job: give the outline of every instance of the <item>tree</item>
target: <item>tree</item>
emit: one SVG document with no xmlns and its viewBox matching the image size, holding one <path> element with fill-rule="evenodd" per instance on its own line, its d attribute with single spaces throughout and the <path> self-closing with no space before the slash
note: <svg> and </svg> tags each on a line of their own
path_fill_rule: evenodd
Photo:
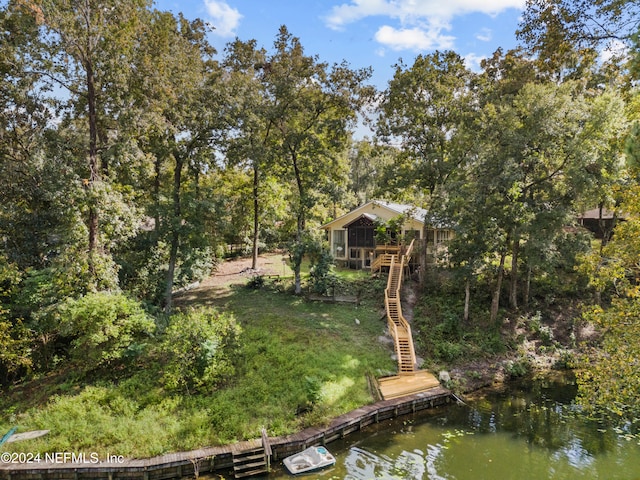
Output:
<svg viewBox="0 0 640 480">
<path fill-rule="evenodd" d="M 303 48 L 298 38 L 292 36 L 283 25 L 274 44 L 274 52 L 269 56 L 265 65 L 264 80 L 270 105 L 268 113 L 276 131 L 274 141 L 275 155 L 293 183 L 296 195 L 292 208 L 296 220 L 295 249 L 297 253 L 304 244 L 304 236 L 308 214 L 316 202 L 315 192 L 320 191 L 347 173 L 340 165 L 341 155 L 349 139 L 349 128 L 356 120 L 356 113 L 370 97 L 371 90 L 363 85 L 370 75 L 370 70 L 351 70 L 346 63 L 335 65 L 330 69 L 326 64 L 318 62 L 316 58 L 304 55 Z M 295 279 L 295 293 L 301 293 L 301 278 L 300 271 L 302 256 L 297 254 L 292 256 Z"/>
<path fill-rule="evenodd" d="M 599 252 L 593 252 L 583 259 L 582 270 L 589 274 L 591 285 L 599 291 L 609 291 L 612 296 L 611 305 L 592 307 L 585 315 L 586 319 L 595 323 L 603 335 L 602 344 L 591 358 L 583 358 L 578 372 L 579 400 L 587 411 L 601 411 L 626 420 L 637 418 L 640 411 L 637 400 L 640 375 L 640 364 L 638 360 L 640 353 L 640 266 L 637 261 L 640 256 L 640 190 L 636 168 L 636 174 L 632 185 L 627 186 L 623 195 L 623 207 L 628 216 L 626 221 L 618 224 L 611 241 Z"/>
<path fill-rule="evenodd" d="M 350 169 L 350 182 L 349 189 L 355 197 L 355 203 L 344 205 L 348 208 L 351 209 L 363 204 L 375 198 L 376 195 L 386 189 L 385 173 L 393 163 L 397 152 L 395 148 L 385 145 L 379 145 L 368 139 L 358 141 L 354 142 L 349 151 Z"/>
<path fill-rule="evenodd" d="M 252 268 L 256 269 L 258 265 L 262 190 L 261 183 L 265 176 L 270 174 L 270 169 L 273 164 L 269 144 L 272 140 L 275 119 L 268 114 L 269 99 L 265 92 L 264 76 L 266 65 L 266 52 L 262 49 L 256 49 L 256 41 L 243 42 L 237 40 L 227 46 L 227 54 L 223 65 L 229 73 L 224 85 L 228 88 L 228 97 L 232 99 L 228 114 L 228 132 L 226 158 L 231 165 L 246 165 L 252 170 L 252 187 L 251 192 L 253 215 L 252 246 Z"/>
<path fill-rule="evenodd" d="M 558 74 L 569 74 L 576 80 L 588 71 L 603 46 L 618 57 L 615 61 L 626 61 L 623 47 L 631 47 L 640 24 L 640 13 L 633 0 L 528 0 L 516 35 L 539 61 L 538 63 L 542 71 Z"/>
<path fill-rule="evenodd" d="M 120 152 L 119 159 L 133 158 L 133 168 L 129 168 L 128 177 L 119 172 L 121 181 L 134 183 L 138 194 L 138 201 L 153 220 L 152 230 L 139 232 L 136 248 L 144 261 L 140 268 L 153 272 L 148 278 L 154 283 L 162 276 L 162 287 L 146 286 L 154 301 L 160 301 L 168 313 L 172 307 L 172 297 L 177 278 L 189 278 L 185 271 L 194 263 L 211 264 L 212 248 L 206 232 L 208 216 L 207 202 L 202 179 L 207 172 L 215 168 L 217 141 L 221 125 L 220 67 L 213 59 L 215 51 L 206 39 L 207 25 L 199 19 L 190 21 L 181 16 L 155 10 L 148 13 L 146 22 L 138 32 L 137 47 L 132 56 L 132 66 L 123 100 L 129 108 L 118 118 L 124 143 L 133 151 L 127 156 Z M 121 258 L 131 261 L 132 257 L 126 250 L 119 252 Z M 128 269 L 128 280 L 134 280 L 134 274 Z M 130 179 L 132 170 L 138 174 Z"/>
<path fill-rule="evenodd" d="M 18 7 L 30 13 L 43 28 L 41 47 L 33 58 L 34 63 L 31 67 L 31 74 L 36 76 L 38 81 L 48 83 L 53 88 L 65 88 L 68 95 L 67 113 L 71 121 L 82 118 L 86 126 L 86 136 L 81 143 L 86 159 L 83 183 L 87 193 L 87 250 L 90 271 L 96 271 L 96 257 L 100 248 L 100 227 L 98 202 L 102 192 L 99 185 L 108 173 L 108 164 L 100 159 L 100 152 L 107 148 L 109 139 L 107 134 L 109 110 L 117 103 L 117 94 L 123 86 L 122 77 L 126 75 L 129 55 L 134 46 L 134 41 L 141 12 L 148 4 L 145 0 L 126 2 L 119 0 L 84 0 L 71 2 L 66 0 L 31 0 L 17 3 Z"/>
<path fill-rule="evenodd" d="M 402 62 L 396 65 L 395 74 L 383 96 L 378 131 L 380 137 L 391 144 L 398 143 L 400 152 L 388 170 L 387 177 L 396 188 L 417 191 L 417 198 L 425 198 L 427 217 L 424 222 L 423 238 L 427 239 L 427 232 L 442 209 L 446 198 L 445 187 L 468 159 L 469 147 L 465 126 L 472 110 L 471 72 L 467 70 L 461 57 L 453 51 L 435 53 L 427 56 L 419 55 L 410 68 Z M 422 252 L 422 265 L 427 265 L 426 248 Z"/>
<path fill-rule="evenodd" d="M 458 234 L 453 246 L 454 261 L 466 268 L 468 273 L 483 264 L 486 258 L 497 263 L 490 318 L 494 321 L 497 317 L 507 257 L 511 256 L 509 303 L 512 308 L 518 308 L 520 270 L 523 265 L 526 273 L 524 302 L 528 300 L 532 269 L 550 258 L 540 252 L 552 252 L 563 237 L 562 228 L 570 222 L 575 209 L 584 203 L 594 179 L 590 165 L 598 164 L 604 174 L 611 165 L 600 160 L 609 154 L 624 122 L 621 113 L 624 102 L 612 92 L 584 91 L 580 82 L 566 82 L 560 85 L 536 80 L 534 64 L 511 52 L 504 56 L 498 51 L 491 60 L 485 63 L 485 73 L 477 83 L 480 94 L 481 113 L 474 128 L 476 135 L 476 158 L 468 166 L 464 180 L 452 192 L 452 202 Z"/>
<path fill-rule="evenodd" d="M 171 210 L 168 228 L 169 260 L 164 299 L 165 312 L 171 312 L 174 280 L 181 238 L 186 226 L 182 197 L 184 167 L 192 164 L 194 173 L 200 172 L 203 166 L 212 162 L 215 133 L 219 130 L 219 119 L 211 107 L 215 102 L 215 90 L 218 67 L 209 57 L 214 53 L 206 41 L 205 26 L 200 20 L 190 22 L 181 17 L 175 23 L 172 29 L 173 41 L 171 45 L 177 69 L 172 76 L 177 96 L 174 103 L 163 112 L 166 122 L 165 139 L 169 157 L 173 162 L 173 180 L 171 190 Z"/>
</svg>

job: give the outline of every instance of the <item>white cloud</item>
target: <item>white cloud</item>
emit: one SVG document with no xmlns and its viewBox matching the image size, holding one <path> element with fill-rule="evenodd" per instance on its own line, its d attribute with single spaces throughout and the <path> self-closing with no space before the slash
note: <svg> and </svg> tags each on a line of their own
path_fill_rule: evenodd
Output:
<svg viewBox="0 0 640 480">
<path fill-rule="evenodd" d="M 435 18 L 447 22 L 456 16 L 472 13 L 482 13 L 490 15 L 496 15 L 509 8 L 524 9 L 525 0 L 395 0 L 352 0 L 351 3 L 345 3 L 333 7 L 330 14 L 326 18 L 327 25 L 333 28 L 340 28 L 348 24 L 370 16 L 385 16 L 398 19 L 405 23 L 419 22 L 428 19 L 431 23 Z"/>
<path fill-rule="evenodd" d="M 487 42 L 491 41 L 492 37 L 492 30 L 488 28 L 482 28 L 480 32 L 476 34 L 476 38 L 481 41 Z"/>
<path fill-rule="evenodd" d="M 229 6 L 225 1 L 211 0 L 205 0 L 205 4 L 207 12 L 215 29 L 214 33 L 223 37 L 231 37 L 235 35 L 235 30 L 238 26 L 241 18 L 243 17 L 238 10 Z"/>
<path fill-rule="evenodd" d="M 453 48 L 454 37 L 442 33 L 450 29 L 452 18 L 472 13 L 481 13 L 489 15 L 496 15 L 509 8 L 524 9 L 525 0 L 350 0 L 350 2 L 334 6 L 325 19 L 327 26 L 337 30 L 342 29 L 347 25 L 368 17 L 379 16 L 398 21 L 398 26 L 386 25 L 380 28 L 375 36 L 377 41 L 395 50 L 412 49 L 416 50 Z M 484 30 L 478 36 L 479 40 L 490 41 L 490 31 Z"/>
<path fill-rule="evenodd" d="M 414 50 L 451 49 L 453 46 L 454 37 L 441 35 L 439 29 L 407 28 L 397 29 L 393 27 L 385 25 L 378 30 L 375 35 L 375 39 L 380 43 L 394 50 Z"/>
<path fill-rule="evenodd" d="M 603 62 L 606 62 L 610 60 L 615 57 L 622 58 L 627 58 L 630 52 L 628 45 L 623 42 L 619 40 L 614 40 L 605 48 L 600 52 L 600 57 Z"/>
<path fill-rule="evenodd" d="M 467 68 L 475 72 L 479 72 L 482 70 L 481 66 L 481 62 L 487 58 L 486 56 L 480 56 L 474 53 L 470 53 L 464 56 L 465 64 Z"/>
</svg>

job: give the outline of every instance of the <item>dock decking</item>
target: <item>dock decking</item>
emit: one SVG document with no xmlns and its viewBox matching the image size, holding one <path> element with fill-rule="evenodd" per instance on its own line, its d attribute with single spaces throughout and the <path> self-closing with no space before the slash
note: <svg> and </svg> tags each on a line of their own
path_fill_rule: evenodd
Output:
<svg viewBox="0 0 640 480">
<path fill-rule="evenodd" d="M 427 371 L 417 371 L 410 375 L 400 375 L 378 379 L 379 388 L 382 396 L 385 400 L 393 399 L 422 392 L 427 392 L 432 389 L 440 387 L 440 383 L 434 375 Z"/>
</svg>

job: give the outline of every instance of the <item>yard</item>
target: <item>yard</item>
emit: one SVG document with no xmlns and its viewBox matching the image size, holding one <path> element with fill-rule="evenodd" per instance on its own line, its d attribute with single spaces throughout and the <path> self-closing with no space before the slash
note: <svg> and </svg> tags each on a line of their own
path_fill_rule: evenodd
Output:
<svg viewBox="0 0 640 480">
<path fill-rule="evenodd" d="M 28 449 L 35 452 L 78 451 L 117 454 L 129 457 L 144 457 L 168 452 L 229 443 L 259 436 L 261 427 L 266 427 L 270 435 L 281 435 L 326 422 L 331 418 L 373 401 L 366 378 L 395 372 L 395 363 L 391 358 L 391 350 L 378 340 L 387 326 L 379 307 L 383 297 L 366 299 L 359 305 L 339 305 L 311 302 L 282 291 L 281 284 L 275 278 L 262 289 L 247 289 L 246 261 L 234 261 L 224 265 L 215 276 L 178 296 L 177 303 L 181 308 L 205 304 L 232 313 L 242 326 L 241 345 L 237 360 L 236 374 L 214 391 L 190 395 L 167 394 L 158 383 L 155 365 L 142 365 L 127 377 L 78 381 L 72 371 L 63 371 L 14 387 L 0 401 L 0 432 L 17 425 L 20 432 L 35 429 L 51 429 L 49 436 L 29 442 Z M 287 272 L 280 255 L 261 258 L 262 274 L 279 275 Z M 9 444 L 11 448 L 25 450 L 27 444 Z M 352 272 L 345 272 L 351 277 L 366 278 Z"/>
</svg>

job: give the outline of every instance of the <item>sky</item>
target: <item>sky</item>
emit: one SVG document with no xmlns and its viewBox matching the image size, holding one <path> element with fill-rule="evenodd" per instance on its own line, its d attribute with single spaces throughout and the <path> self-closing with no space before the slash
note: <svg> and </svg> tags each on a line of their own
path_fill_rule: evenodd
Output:
<svg viewBox="0 0 640 480">
<path fill-rule="evenodd" d="M 418 54 L 428 54 L 438 50 L 453 50 L 466 59 L 469 69 L 478 70 L 482 59 L 490 56 L 499 46 L 506 50 L 516 47 L 515 31 L 526 0 L 181 0 L 156 0 L 156 8 L 184 14 L 189 19 L 201 18 L 215 27 L 209 39 L 221 55 L 226 44 L 237 37 L 244 41 L 255 39 L 258 45 L 270 51 L 280 26 L 286 25 L 290 33 L 299 38 L 307 55 L 317 55 L 321 61 L 331 64 L 346 60 L 352 68 L 373 67 L 373 75 L 370 81 L 382 91 L 393 76 L 394 66 L 401 59 L 409 66 Z"/>
</svg>

